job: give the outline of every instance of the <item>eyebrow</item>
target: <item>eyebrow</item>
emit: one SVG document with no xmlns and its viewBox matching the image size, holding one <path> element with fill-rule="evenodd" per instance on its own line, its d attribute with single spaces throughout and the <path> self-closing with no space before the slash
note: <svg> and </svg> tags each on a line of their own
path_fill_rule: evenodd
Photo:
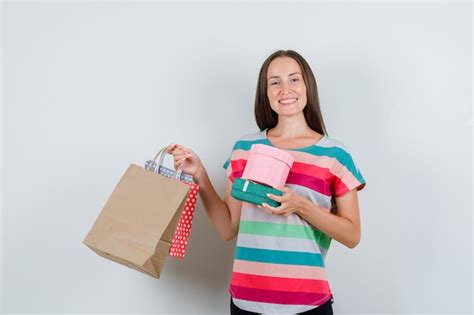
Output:
<svg viewBox="0 0 474 315">
<path fill-rule="evenodd" d="M 268 78 L 267 77 L 267 81 L 273 78 L 278 78 L 281 76 L 272 76 Z M 299 72 L 295 72 L 290 74 L 287 76 L 291 76 L 296 74 L 300 74 L 301 76 L 301 73 Z"/>
</svg>

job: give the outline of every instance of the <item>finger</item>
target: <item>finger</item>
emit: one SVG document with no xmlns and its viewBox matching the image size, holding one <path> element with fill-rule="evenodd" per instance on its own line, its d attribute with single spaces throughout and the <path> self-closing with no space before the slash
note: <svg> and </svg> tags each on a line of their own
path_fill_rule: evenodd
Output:
<svg viewBox="0 0 474 315">
<path fill-rule="evenodd" d="M 281 203 L 281 202 L 285 200 L 284 197 L 285 196 L 280 196 L 268 193 L 267 192 L 267 197 L 271 199 Z"/>
<path fill-rule="evenodd" d="M 176 161 L 175 160 L 174 166 L 175 170 L 179 169 L 184 163 L 186 159 L 187 158 L 184 158 L 180 159 Z"/>
<path fill-rule="evenodd" d="M 177 161 L 187 157 L 185 153 L 178 153 L 180 154 L 175 154 L 173 155 L 174 159 L 174 161 Z"/>
<path fill-rule="evenodd" d="M 281 190 L 282 192 L 287 193 L 293 191 L 287 187 L 283 187 Z"/>
<path fill-rule="evenodd" d="M 179 169 L 180 165 L 179 163 L 174 163 L 174 169 L 175 171 Z"/>
<path fill-rule="evenodd" d="M 185 147 L 181 145 L 178 145 L 177 148 L 178 149 L 182 151 L 182 152 L 186 152 L 188 149 Z"/>
<path fill-rule="evenodd" d="M 261 209 L 270 214 L 273 214 L 272 210 L 271 210 L 267 204 L 263 203 L 261 205 L 257 205 L 257 207 Z"/>
<path fill-rule="evenodd" d="M 178 144 L 172 144 L 167 147 L 166 152 L 169 154 L 178 154 L 184 152 L 184 150 L 182 146 Z"/>
<path fill-rule="evenodd" d="M 283 197 L 285 197 L 289 196 L 289 195 L 294 193 L 294 191 L 286 187 L 283 187 L 281 190 L 282 194 L 283 192 Z"/>
<path fill-rule="evenodd" d="M 277 208 L 271 206 L 266 203 L 262 203 L 259 207 L 264 209 L 266 211 L 270 213 L 275 213 L 279 211 Z"/>
<path fill-rule="evenodd" d="M 184 153 L 185 154 L 183 150 L 176 148 L 172 151 L 171 155 L 172 154 L 175 157 L 179 155 L 183 155 L 184 157 Z"/>
<path fill-rule="evenodd" d="M 184 147 L 182 147 L 182 153 L 189 157 L 193 156 L 192 155 L 192 150 L 188 148 Z"/>
<path fill-rule="evenodd" d="M 175 144 L 174 149 L 175 152 L 176 150 L 180 152 L 184 151 L 185 148 L 181 145 L 179 144 Z"/>
<path fill-rule="evenodd" d="M 166 153 L 171 154 L 173 150 L 174 150 L 177 145 L 178 144 L 172 143 L 171 144 L 167 146 L 166 151 Z"/>
<path fill-rule="evenodd" d="M 180 158 L 186 157 L 188 158 L 192 156 L 190 153 L 184 150 L 180 150 L 182 151 L 178 151 L 180 152 L 178 153 L 174 156 L 178 156 Z"/>
</svg>

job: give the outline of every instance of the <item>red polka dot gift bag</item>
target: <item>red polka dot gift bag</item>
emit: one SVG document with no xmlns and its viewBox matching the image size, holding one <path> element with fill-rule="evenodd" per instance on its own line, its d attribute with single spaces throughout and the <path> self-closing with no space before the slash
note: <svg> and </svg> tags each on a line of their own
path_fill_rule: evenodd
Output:
<svg viewBox="0 0 474 315">
<path fill-rule="evenodd" d="M 181 211 L 181 215 L 172 239 L 169 251 L 169 256 L 180 258 L 184 258 L 190 235 L 196 204 L 199 187 L 197 184 L 193 183 L 193 179 L 191 175 L 174 171 L 162 165 L 162 161 L 161 159 L 158 165 L 152 161 L 147 161 L 144 167 L 148 169 L 170 178 L 179 178 L 180 181 L 190 186 L 190 188 L 183 207 Z"/>
</svg>

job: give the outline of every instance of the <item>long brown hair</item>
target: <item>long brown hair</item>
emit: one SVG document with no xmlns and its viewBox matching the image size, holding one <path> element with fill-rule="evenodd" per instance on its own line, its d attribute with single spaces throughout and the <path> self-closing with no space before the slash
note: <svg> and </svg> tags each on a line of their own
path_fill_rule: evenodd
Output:
<svg viewBox="0 0 474 315">
<path fill-rule="evenodd" d="M 306 86 L 307 96 L 307 103 L 303 111 L 308 126 L 313 130 L 323 135 L 327 135 L 327 133 L 321 112 L 316 80 L 309 65 L 301 55 L 292 50 L 278 50 L 269 56 L 264 62 L 260 70 L 257 85 L 254 110 L 257 124 L 261 131 L 267 128 L 271 128 L 275 127 L 278 121 L 278 114 L 272 110 L 270 104 L 267 94 L 267 73 L 269 65 L 275 58 L 282 57 L 289 57 L 295 60 L 299 65 L 301 69 L 304 82 Z"/>
</svg>

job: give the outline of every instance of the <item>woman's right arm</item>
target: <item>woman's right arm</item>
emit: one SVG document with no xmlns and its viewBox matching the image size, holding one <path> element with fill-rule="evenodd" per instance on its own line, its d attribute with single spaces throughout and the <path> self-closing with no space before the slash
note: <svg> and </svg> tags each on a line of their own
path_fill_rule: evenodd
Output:
<svg viewBox="0 0 474 315">
<path fill-rule="evenodd" d="M 167 147 L 167 153 L 173 154 L 174 160 L 174 166 L 177 170 L 181 165 L 183 172 L 193 175 L 194 180 L 199 186 L 199 195 L 202 201 L 203 205 L 210 220 L 216 229 L 220 237 L 224 240 L 231 240 L 237 235 L 239 224 L 241 208 L 241 202 L 231 197 L 231 189 L 232 183 L 228 180 L 223 200 L 218 195 L 212 183 L 204 166 L 197 155 L 191 149 L 175 144 L 173 144 Z"/>
<path fill-rule="evenodd" d="M 224 196 L 224 201 L 220 198 L 214 188 L 204 167 L 202 167 L 203 173 L 196 178 L 196 182 L 199 186 L 199 194 L 205 209 L 209 218 L 223 240 L 231 240 L 237 235 L 239 224 L 241 208 L 241 201 L 236 200 L 230 196 L 232 183 L 228 180 Z"/>
</svg>

